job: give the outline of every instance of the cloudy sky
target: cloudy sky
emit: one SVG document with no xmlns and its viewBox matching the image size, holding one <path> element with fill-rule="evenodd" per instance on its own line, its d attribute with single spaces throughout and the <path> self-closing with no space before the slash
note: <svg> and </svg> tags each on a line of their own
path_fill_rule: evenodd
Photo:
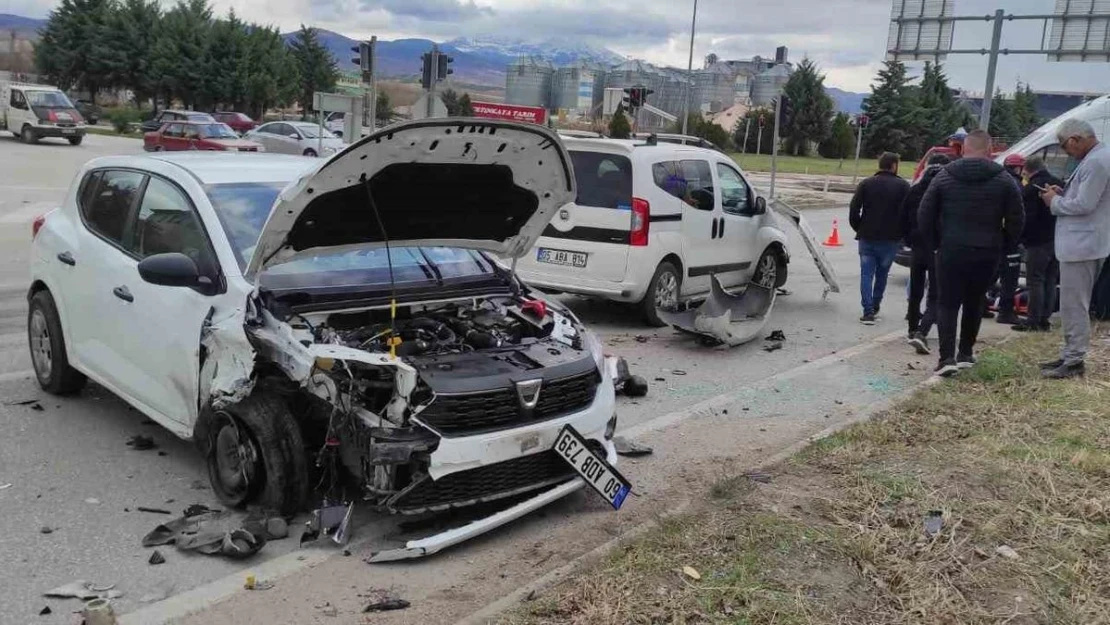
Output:
<svg viewBox="0 0 1110 625">
<path fill-rule="evenodd" d="M 441 41 L 458 37 L 492 36 L 528 40 L 555 38 L 608 47 L 619 53 L 661 64 L 686 66 L 693 0 L 211 0 L 219 13 L 233 7 L 245 19 L 274 24 L 286 31 L 304 23 L 362 38 L 375 33 L 380 38 L 425 37 Z M 788 45 L 792 61 L 808 54 L 827 72 L 827 84 L 854 91 L 867 91 L 885 52 L 891 0 L 699 0 L 697 33 L 694 49 L 695 65 L 710 51 L 724 58 L 748 58 L 756 54 L 771 56 L 777 45 Z M 1000 59 L 997 84 L 1007 91 L 1019 80 L 1030 83 L 1035 89 L 1110 92 L 1110 63 L 1049 63 L 1041 56 L 1011 56 Z M 1056 0 L 954 0 L 957 15 L 986 15 L 1001 6 L 1014 13 L 1051 13 Z M 975 91 L 983 90 L 987 58 L 977 55 L 950 56 L 946 66 L 953 84 Z M 1003 30 L 1003 48 L 1036 48 L 1040 46 L 1042 22 L 1010 22 Z M 956 48 L 978 48 L 989 46 L 989 25 L 963 21 L 956 25 Z M 4 0 L 5 11 L 30 16 L 44 16 L 57 0 Z"/>
</svg>

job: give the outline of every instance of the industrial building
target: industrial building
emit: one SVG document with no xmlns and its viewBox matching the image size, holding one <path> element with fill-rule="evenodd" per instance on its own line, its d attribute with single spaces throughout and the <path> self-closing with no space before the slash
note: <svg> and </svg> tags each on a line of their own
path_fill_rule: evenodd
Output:
<svg viewBox="0 0 1110 625">
<path fill-rule="evenodd" d="M 712 115 L 738 105 L 766 105 L 777 97 L 789 78 L 792 68 L 787 59 L 787 47 L 779 47 L 774 59 L 757 56 L 749 60 L 718 60 L 712 55 L 704 67 L 688 74 L 685 70 L 655 66 L 642 60 L 631 60 L 608 68 L 588 63 L 556 68 L 546 61 L 529 57 L 520 58 L 507 67 L 505 103 L 543 107 L 569 118 L 597 118 L 607 114 L 606 93 L 642 85 L 653 91 L 647 102 L 667 115 L 646 114 L 640 121 L 650 127 L 661 127 L 671 122 L 670 118 L 680 118 L 684 109 Z M 682 106 L 687 97 L 689 108 Z"/>
</svg>

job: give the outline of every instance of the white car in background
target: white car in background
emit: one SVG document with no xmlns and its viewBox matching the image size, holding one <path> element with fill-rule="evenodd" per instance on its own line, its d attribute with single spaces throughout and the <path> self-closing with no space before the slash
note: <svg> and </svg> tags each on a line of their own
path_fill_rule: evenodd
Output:
<svg viewBox="0 0 1110 625">
<path fill-rule="evenodd" d="M 504 500 L 504 510 L 460 528 L 376 554 L 372 561 L 419 557 L 486 532 L 588 485 L 618 509 L 631 486 L 614 468 L 615 390 L 601 343 L 564 306 L 541 299 L 490 255 L 514 258 L 527 254 L 552 216 L 575 195 L 569 157 L 552 131 L 532 125 L 456 119 L 406 123 L 369 137 L 324 163 L 274 154 L 178 153 L 97 158 L 85 164 L 62 207 L 34 221 L 28 327 L 31 357 L 40 387 L 53 394 L 77 393 L 90 377 L 181 438 L 196 440 L 206 456 L 213 491 L 229 506 L 256 504 L 290 514 L 305 507 L 313 484 L 358 484 L 358 497 L 391 514 L 424 514 Z"/>
<path fill-rule="evenodd" d="M 268 152 L 314 157 L 319 156 L 330 156 L 346 147 L 346 143 L 326 129 L 321 134 L 319 125 L 307 122 L 288 122 L 278 121 L 264 124 L 244 134 L 242 138 L 261 143 Z"/>
<path fill-rule="evenodd" d="M 771 289 L 785 285 L 789 258 L 786 235 L 766 200 L 748 182 L 735 162 L 718 150 L 669 142 L 673 137 L 621 140 L 565 135 L 561 138 L 571 157 L 577 185 L 576 201 L 560 210 L 543 231 L 535 249 L 519 261 L 518 272 L 528 284 L 549 292 L 578 294 L 637 304 L 645 320 L 653 326 L 665 325 L 657 310 L 674 308 L 681 303 L 707 298 L 714 275 L 724 289 L 734 289 L 755 282 Z"/>
</svg>

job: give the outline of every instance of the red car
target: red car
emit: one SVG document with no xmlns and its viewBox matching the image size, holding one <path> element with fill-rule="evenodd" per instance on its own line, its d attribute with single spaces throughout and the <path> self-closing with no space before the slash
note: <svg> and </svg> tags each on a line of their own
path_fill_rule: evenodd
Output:
<svg viewBox="0 0 1110 625">
<path fill-rule="evenodd" d="M 228 125 L 240 135 L 257 127 L 258 123 L 244 113 L 234 112 L 216 112 L 211 114 L 217 121 Z"/>
<path fill-rule="evenodd" d="M 174 151 L 193 150 L 259 152 L 265 151 L 262 145 L 253 141 L 242 139 L 226 124 L 215 122 L 172 122 L 164 124 L 158 131 L 144 133 L 144 150 L 149 151 Z"/>
</svg>

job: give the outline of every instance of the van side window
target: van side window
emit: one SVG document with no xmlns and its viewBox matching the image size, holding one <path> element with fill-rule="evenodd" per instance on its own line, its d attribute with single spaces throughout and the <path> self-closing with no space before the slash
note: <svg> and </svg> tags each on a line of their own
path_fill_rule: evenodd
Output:
<svg viewBox="0 0 1110 625">
<path fill-rule="evenodd" d="M 682 174 L 687 184 L 687 197 L 683 199 L 691 206 L 700 210 L 713 210 L 715 206 L 715 196 L 711 169 L 708 161 L 696 160 L 685 160 L 680 162 Z"/>
<path fill-rule="evenodd" d="M 748 187 L 740 174 L 726 164 L 717 163 L 718 175 L 720 182 L 723 210 L 728 213 L 744 215 L 748 213 L 749 203 L 749 194 Z"/>
<path fill-rule="evenodd" d="M 651 165 L 655 185 L 669 194 L 677 198 L 682 199 L 686 198 L 686 182 L 679 171 L 678 164 L 672 161 L 666 161 Z"/>
<path fill-rule="evenodd" d="M 22 92 L 12 88 L 10 98 L 10 106 L 22 109 L 26 109 L 26 101 L 24 96 Z"/>
<path fill-rule="evenodd" d="M 574 170 L 577 187 L 576 205 L 592 207 L 631 210 L 632 196 L 632 165 L 630 159 L 624 155 L 572 150 L 570 154 Z"/>
</svg>

